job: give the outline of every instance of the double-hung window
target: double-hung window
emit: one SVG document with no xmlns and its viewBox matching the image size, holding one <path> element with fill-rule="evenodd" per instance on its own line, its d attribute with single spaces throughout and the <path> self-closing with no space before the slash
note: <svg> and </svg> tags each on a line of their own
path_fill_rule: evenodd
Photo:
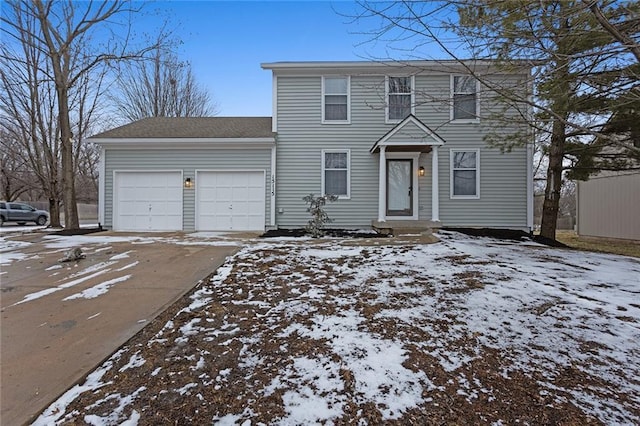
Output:
<svg viewBox="0 0 640 426">
<path fill-rule="evenodd" d="M 451 150 L 450 166 L 451 164 L 450 175 L 451 198 L 479 198 L 479 157 L 480 153 L 478 149 L 472 150 Z"/>
<path fill-rule="evenodd" d="M 322 193 L 325 195 L 335 195 L 341 198 L 350 198 L 350 150 L 322 150 Z"/>
<path fill-rule="evenodd" d="M 478 105 L 478 81 L 472 76 L 454 75 L 451 80 L 452 84 L 452 102 L 451 119 L 456 120 L 473 121 L 477 120 L 479 116 Z"/>
<path fill-rule="evenodd" d="M 322 82 L 322 88 L 323 92 L 322 99 L 322 123 L 350 123 L 350 77 L 334 76 L 331 77 L 323 77 Z"/>
<path fill-rule="evenodd" d="M 387 85 L 386 89 L 387 95 L 387 116 L 386 118 L 387 122 L 394 122 L 401 121 L 414 112 L 414 95 L 413 91 L 414 79 L 412 76 L 395 77 L 390 76 L 386 78 Z"/>
</svg>

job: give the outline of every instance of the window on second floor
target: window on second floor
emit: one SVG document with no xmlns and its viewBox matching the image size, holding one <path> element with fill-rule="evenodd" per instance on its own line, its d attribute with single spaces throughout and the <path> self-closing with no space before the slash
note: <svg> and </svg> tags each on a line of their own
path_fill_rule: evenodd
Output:
<svg viewBox="0 0 640 426">
<path fill-rule="evenodd" d="M 414 78 L 411 76 L 395 77 L 389 76 L 386 80 L 386 86 L 387 99 L 386 101 L 387 107 L 386 122 L 396 122 L 402 120 L 414 112 L 414 87 Z"/>
<path fill-rule="evenodd" d="M 451 150 L 450 155 L 450 174 L 451 198 L 479 198 L 479 156 L 480 152 L 477 148 L 472 150 Z"/>
<path fill-rule="evenodd" d="M 472 76 L 466 76 L 458 75 L 456 76 L 452 76 L 452 104 L 451 119 L 456 120 L 473 121 L 477 120 L 479 116 L 478 107 L 478 81 Z"/>
<path fill-rule="evenodd" d="M 350 198 L 350 150 L 322 150 L 322 194 L 327 195 L 335 195 L 341 198 Z"/>
<path fill-rule="evenodd" d="M 336 76 L 338 77 L 323 77 L 322 82 L 322 123 L 349 123 L 350 119 L 350 77 Z"/>
</svg>

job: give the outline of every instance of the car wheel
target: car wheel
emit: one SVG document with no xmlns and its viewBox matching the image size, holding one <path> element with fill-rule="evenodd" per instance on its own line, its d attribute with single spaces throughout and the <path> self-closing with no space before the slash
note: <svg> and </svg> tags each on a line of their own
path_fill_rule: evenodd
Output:
<svg viewBox="0 0 640 426">
<path fill-rule="evenodd" d="M 36 224 L 40 226 L 44 226 L 46 224 L 47 220 L 46 216 L 39 216 L 36 222 Z"/>
</svg>

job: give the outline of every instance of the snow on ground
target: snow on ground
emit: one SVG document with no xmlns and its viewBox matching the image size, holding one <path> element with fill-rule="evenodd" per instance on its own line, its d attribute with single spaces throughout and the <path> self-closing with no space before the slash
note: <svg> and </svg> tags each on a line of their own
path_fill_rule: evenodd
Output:
<svg viewBox="0 0 640 426">
<path fill-rule="evenodd" d="M 4 267 L 17 262 L 39 259 L 41 255 L 63 252 L 72 248 L 80 248 L 88 257 L 95 258 L 101 255 L 109 255 L 113 250 L 114 245 L 119 243 L 140 244 L 166 244 L 212 246 L 245 244 L 239 240 L 233 241 L 223 234 L 208 233 L 160 235 L 148 234 L 126 235 L 112 235 L 94 234 L 70 236 L 52 235 L 48 234 L 49 230 L 38 227 L 10 227 L 2 228 L 5 232 L 0 235 L 0 265 Z M 109 272 L 121 272 L 133 268 L 139 264 L 139 260 L 133 260 L 136 250 L 129 250 L 111 255 L 108 259 L 77 271 L 73 270 L 80 264 L 56 264 L 46 267 L 45 271 L 55 271 L 48 277 L 58 277 L 56 284 L 25 295 L 16 305 L 32 301 L 57 292 L 86 282 Z M 81 298 L 90 299 L 107 293 L 112 286 L 128 279 L 132 275 L 126 275 L 107 280 L 64 299 L 69 300 Z M 45 233 L 41 237 L 42 241 L 38 243 L 48 251 L 33 253 L 34 243 L 11 238 L 28 232 L 39 231 Z M 4 275 L 7 271 L 2 271 L 0 275 Z"/>
<path fill-rule="evenodd" d="M 404 423 L 510 424 L 570 423 L 639 424 L 640 416 L 640 262 L 635 258 L 547 248 L 530 242 L 521 243 L 442 232 L 442 243 L 393 245 L 352 240 L 255 242 L 232 257 L 209 282 L 201 285 L 182 305 L 174 307 L 91 375 L 86 383 L 54 403 L 38 420 L 37 424 L 58 424 L 82 419 L 93 424 L 145 423 L 296 424 L 348 422 L 371 424 L 394 420 Z"/>
</svg>

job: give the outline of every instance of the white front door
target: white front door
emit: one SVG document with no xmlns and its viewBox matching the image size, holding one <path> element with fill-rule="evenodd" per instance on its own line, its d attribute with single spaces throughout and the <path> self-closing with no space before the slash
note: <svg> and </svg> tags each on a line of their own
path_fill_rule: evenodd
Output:
<svg viewBox="0 0 640 426">
<path fill-rule="evenodd" d="M 409 159 L 389 159 L 387 162 L 387 216 L 413 216 L 413 177 L 412 173 L 413 167 L 413 160 Z"/>
<path fill-rule="evenodd" d="M 182 230 L 182 220 L 183 216 L 182 203 L 182 172 L 116 172 L 114 187 L 114 229 L 121 231 L 171 231 Z"/>
<path fill-rule="evenodd" d="M 204 171 L 196 173 L 197 215 L 196 229 L 202 230 L 225 231 L 229 230 L 240 231 L 263 231 L 265 227 L 265 173 L 261 171 Z"/>
</svg>

